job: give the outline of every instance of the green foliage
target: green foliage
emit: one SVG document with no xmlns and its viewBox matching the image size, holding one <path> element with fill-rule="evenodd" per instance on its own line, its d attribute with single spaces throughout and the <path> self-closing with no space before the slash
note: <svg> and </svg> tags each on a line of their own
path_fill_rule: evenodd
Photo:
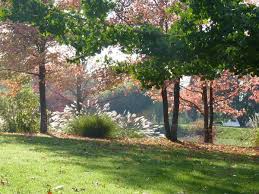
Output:
<svg viewBox="0 0 259 194">
<path fill-rule="evenodd" d="M 110 137 L 114 135 L 119 128 L 117 124 L 108 117 L 103 115 L 102 116 L 96 115 L 83 115 L 74 119 L 69 123 L 68 130 L 69 133 L 85 137 L 102 138 Z"/>
<path fill-rule="evenodd" d="M 1 6 L 0 8 L 0 21 L 2 21 L 6 20 L 8 14 L 6 9 L 2 8 Z"/>
<path fill-rule="evenodd" d="M 105 21 L 109 11 L 113 6 L 112 2 L 104 0 L 85 0 L 81 1 L 80 11 L 73 9 L 64 11 L 55 6 L 52 1 L 30 0 L 11 0 L 11 6 L 3 6 L 0 10 L 0 16 L 2 19 L 7 18 L 14 22 L 29 24 L 37 28 L 43 37 L 53 37 L 60 42 L 74 47 L 76 50 L 76 58 L 71 61 L 77 62 L 81 59 L 95 54 L 95 53 L 100 52 L 103 46 L 108 45 L 109 40 L 106 32 L 108 27 Z M 3 14 L 1 10 L 4 10 L 5 14 Z"/>
<path fill-rule="evenodd" d="M 190 50 L 194 54 L 189 59 L 192 63 L 196 64 L 193 69 L 196 69 L 196 73 L 204 74 L 207 78 L 213 78 L 217 70 L 228 69 L 238 74 L 248 74 L 258 75 L 258 64 L 259 60 L 258 49 L 258 37 L 259 27 L 258 23 L 259 17 L 259 8 L 253 5 L 244 3 L 240 0 L 217 0 L 213 3 L 209 0 L 203 0 L 199 1 L 193 0 L 186 0 L 185 2 L 188 8 L 180 14 L 181 18 L 178 23 L 179 26 L 185 34 L 185 41 Z"/>
<path fill-rule="evenodd" d="M 102 48 L 110 44 L 110 37 L 108 36 L 109 30 L 109 26 L 106 21 L 109 12 L 113 6 L 113 4 L 111 1 L 101 0 L 85 0 L 81 2 L 80 10 L 76 11 L 71 9 L 70 13 L 66 14 L 66 30 L 62 42 L 75 48 L 76 50 L 76 57 L 71 61 L 75 62 L 79 62 L 80 60 L 93 55 L 100 52 Z"/>
<path fill-rule="evenodd" d="M 158 27 L 147 24 L 135 27 L 128 27 L 122 28 L 120 32 L 117 36 L 120 42 L 126 50 L 146 56 L 144 59 L 137 64 L 131 65 L 123 63 L 116 69 L 118 73 L 128 73 L 132 75 L 135 79 L 139 80 L 144 88 L 150 88 L 154 86 L 160 89 L 163 84 L 165 80 L 172 80 L 181 77 L 185 72 L 186 68 L 186 64 L 182 59 L 184 55 L 185 51 L 185 44 L 183 44 L 181 39 L 172 36 L 166 31 Z M 179 38 L 180 32 L 175 32 Z M 132 37 L 132 39 L 127 40 L 127 37 Z M 133 40 L 130 43 L 129 40 Z"/>
<path fill-rule="evenodd" d="M 81 2 L 82 6 L 81 6 L 84 13 L 83 14 L 89 18 L 93 18 L 96 19 L 98 18 L 103 20 L 106 19 L 108 12 L 114 7 L 114 3 L 112 1 L 106 0 L 82 0 Z"/>
<path fill-rule="evenodd" d="M 15 96 L 9 96 L 3 97 L 3 95 L 0 99 L 0 117 L 2 118 L 4 122 L 1 130 L 3 130 L 9 132 L 37 132 L 39 128 L 39 113 L 38 108 L 39 106 L 38 97 L 33 91 L 30 87 L 25 87 Z"/>
<path fill-rule="evenodd" d="M 40 0 L 11 0 L 11 5 L 12 5 L 8 10 L 9 15 L 8 17 L 11 21 L 29 24 L 32 25 L 38 29 L 40 33 L 44 36 L 54 36 L 59 38 L 63 37 L 66 29 L 66 20 L 65 13 L 61 11 L 51 3 L 45 3 Z"/>
</svg>

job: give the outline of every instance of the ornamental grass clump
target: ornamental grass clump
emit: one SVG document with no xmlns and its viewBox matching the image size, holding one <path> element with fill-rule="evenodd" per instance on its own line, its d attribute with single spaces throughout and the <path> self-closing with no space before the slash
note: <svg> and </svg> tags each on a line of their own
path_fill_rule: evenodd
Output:
<svg viewBox="0 0 259 194">
<path fill-rule="evenodd" d="M 68 132 L 71 134 L 78 135 L 83 137 L 100 138 L 104 138 L 111 137 L 115 136 L 115 135 L 119 129 L 119 126 L 111 119 L 107 116 L 103 115 L 83 115 L 73 119 L 69 124 L 68 127 Z"/>
</svg>

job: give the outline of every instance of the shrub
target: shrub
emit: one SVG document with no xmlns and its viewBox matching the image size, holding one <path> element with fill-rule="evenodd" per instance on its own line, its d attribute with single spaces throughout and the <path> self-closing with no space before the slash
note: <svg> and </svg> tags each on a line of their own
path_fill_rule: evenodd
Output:
<svg viewBox="0 0 259 194">
<path fill-rule="evenodd" d="M 110 137 L 114 136 L 119 129 L 118 125 L 107 116 L 101 115 L 84 115 L 77 117 L 70 122 L 68 126 L 68 131 L 69 133 L 85 137 L 101 138 Z"/>
<path fill-rule="evenodd" d="M 88 115 L 103 116 L 112 121 L 116 123 L 116 125 L 121 129 L 117 131 L 116 134 L 117 137 L 133 137 L 154 136 L 156 130 L 161 129 L 163 126 L 154 124 L 149 121 L 143 116 L 138 116 L 125 111 L 123 114 L 120 114 L 115 111 L 110 110 L 109 102 L 102 107 L 97 104 L 93 107 L 89 107 L 83 106 L 82 112 L 84 115 Z M 64 132 L 64 129 L 69 129 L 68 125 L 69 125 L 77 113 L 76 112 L 75 105 L 71 103 L 71 106 L 66 106 L 63 112 L 53 112 L 50 118 L 50 126 L 51 130 L 58 132 Z"/>
<path fill-rule="evenodd" d="M 38 97 L 33 91 L 30 87 L 25 87 L 22 89 L 14 96 L 8 95 L 10 96 L 1 96 L 0 101 L 0 116 L 2 121 L 1 128 L 2 131 L 13 132 L 36 132 L 39 128 L 39 113 L 38 108 L 39 106 Z"/>
<path fill-rule="evenodd" d="M 249 120 L 247 124 L 247 127 L 251 127 L 252 128 L 257 129 L 259 125 L 259 113 L 256 113 L 256 114 L 249 118 Z"/>
</svg>

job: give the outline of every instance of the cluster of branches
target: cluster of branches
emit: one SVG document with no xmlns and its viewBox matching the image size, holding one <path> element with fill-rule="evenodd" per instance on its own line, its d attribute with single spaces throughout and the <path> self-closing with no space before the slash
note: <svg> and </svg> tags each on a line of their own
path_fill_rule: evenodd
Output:
<svg viewBox="0 0 259 194">
<path fill-rule="evenodd" d="M 195 0 L 177 1 L 171 0 L 166 1 L 162 0 L 134 0 L 130 1 L 120 1 L 118 8 L 113 20 L 123 24 L 119 31 L 122 35 L 120 43 L 125 45 L 126 49 L 139 53 L 142 58 L 133 65 L 125 64 L 117 69 L 130 73 L 135 79 L 139 80 L 144 88 L 152 89 L 147 93 L 155 99 L 162 100 L 164 111 L 164 124 L 167 138 L 177 142 L 178 115 L 181 108 L 191 107 L 197 109 L 204 117 L 204 141 L 208 143 L 213 143 L 212 133 L 214 118 L 214 112 L 218 111 L 236 116 L 244 114 L 243 110 L 236 111 L 231 105 L 234 98 L 243 94 L 241 93 L 251 92 L 253 100 L 258 101 L 258 65 L 259 59 L 258 52 L 258 35 L 259 29 L 257 24 L 259 16 L 258 7 L 250 2 L 237 1 L 231 0 L 213 2 L 206 0 L 197 1 Z M 180 82 L 183 76 L 191 76 L 191 84 L 187 87 L 182 87 Z M 171 109 L 173 113 L 172 123 L 170 127 L 168 112 Z M 130 44 L 124 37 L 128 36 L 131 34 Z M 157 89 L 161 89 L 161 94 L 157 93 Z"/>
<path fill-rule="evenodd" d="M 114 74 L 109 70 L 105 68 L 100 69 L 94 72 L 90 75 L 85 73 L 84 59 L 88 57 L 92 56 L 101 51 L 102 47 L 108 43 L 107 34 L 108 26 L 105 21 L 108 13 L 111 7 L 111 3 L 104 1 L 93 1 L 89 2 L 85 1 L 81 2 L 77 1 L 56 1 L 58 2 L 35 0 L 9 0 L 1 2 L 0 13 L 1 26 L 0 37 L 0 62 L 1 66 L 0 70 L 3 75 L 12 74 L 33 75 L 33 80 L 38 81 L 38 87 L 40 99 L 40 105 L 41 121 L 40 130 L 43 134 L 47 132 L 47 110 L 46 87 L 50 88 L 54 87 L 56 93 L 61 94 L 61 91 L 69 91 L 69 97 L 74 96 L 76 97 L 78 113 L 80 113 L 81 107 L 86 95 L 90 95 L 107 87 L 110 87 L 112 81 L 115 84 L 119 80 L 113 78 Z M 99 86 L 91 89 L 91 83 L 87 83 L 91 80 L 98 80 Z M 62 49 L 60 45 L 66 45 L 66 49 Z"/>
</svg>

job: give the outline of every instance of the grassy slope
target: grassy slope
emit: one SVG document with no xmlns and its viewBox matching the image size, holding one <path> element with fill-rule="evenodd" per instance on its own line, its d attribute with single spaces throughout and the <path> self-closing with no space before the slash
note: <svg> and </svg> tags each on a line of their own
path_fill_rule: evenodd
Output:
<svg viewBox="0 0 259 194">
<path fill-rule="evenodd" d="M 187 150 L 180 148 L 166 148 L 153 145 L 148 146 L 142 145 L 127 145 L 116 142 L 111 143 L 95 140 L 89 141 L 43 137 L 35 137 L 31 138 L 27 137 L 10 135 L 0 135 L 0 193 L 6 194 L 17 193 L 32 194 L 39 193 L 46 194 L 49 188 L 55 193 L 124 193 L 166 193 L 170 194 L 177 193 L 200 194 L 229 193 L 255 193 L 259 192 L 259 159 L 251 158 L 247 156 L 241 156 L 211 152 L 206 152 Z M 54 188 L 63 184 L 63 190 L 54 191 Z"/>
<path fill-rule="evenodd" d="M 255 139 L 256 134 L 255 129 L 249 128 L 228 127 L 227 127 L 217 127 L 217 134 L 216 143 L 219 144 L 229 145 L 242 146 L 248 147 L 255 146 Z"/>
<path fill-rule="evenodd" d="M 255 129 L 250 128 L 230 127 L 216 126 L 215 132 L 216 132 L 215 144 L 229 145 L 245 147 L 251 147 L 255 146 L 255 139 L 256 134 Z M 181 127 L 180 132 L 180 136 L 187 136 L 195 132 L 195 129 L 197 132 L 197 127 L 188 125 L 186 124 L 182 124 Z M 202 131 L 202 129 L 199 130 Z"/>
</svg>

